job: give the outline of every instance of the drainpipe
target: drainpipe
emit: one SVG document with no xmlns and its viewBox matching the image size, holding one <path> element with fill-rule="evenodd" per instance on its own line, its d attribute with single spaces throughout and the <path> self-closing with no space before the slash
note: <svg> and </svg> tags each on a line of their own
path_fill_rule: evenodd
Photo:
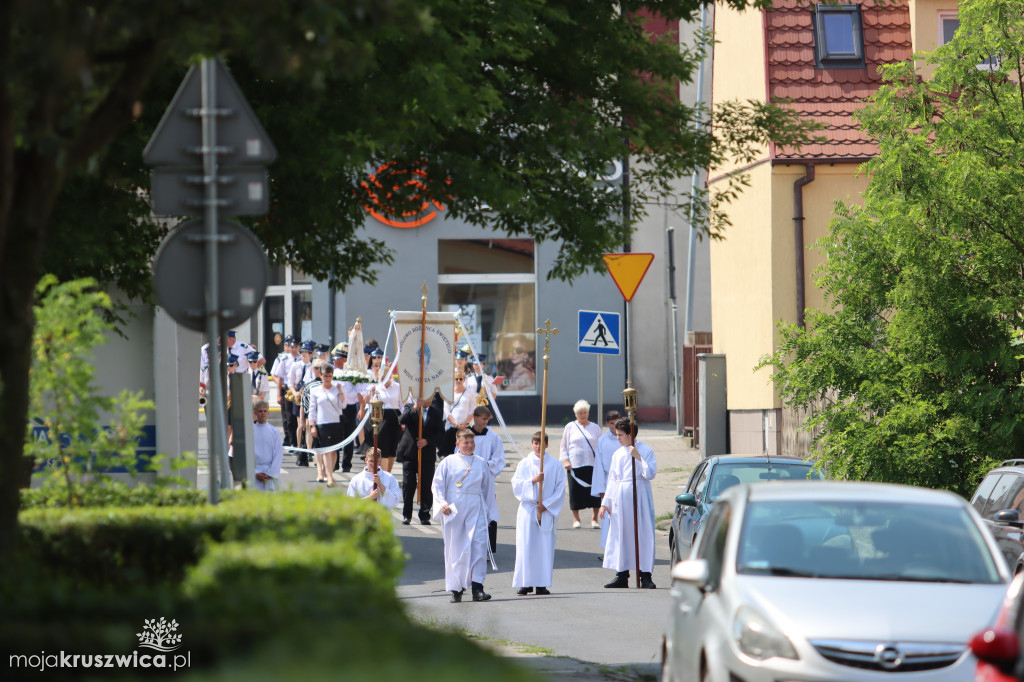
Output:
<svg viewBox="0 0 1024 682">
<path fill-rule="evenodd" d="M 806 329 L 804 312 L 806 305 L 805 301 L 804 228 L 803 199 L 803 188 L 815 180 L 815 166 L 807 163 L 805 175 L 794 182 L 793 190 L 794 196 L 795 259 L 797 324 L 802 328 Z"/>
</svg>

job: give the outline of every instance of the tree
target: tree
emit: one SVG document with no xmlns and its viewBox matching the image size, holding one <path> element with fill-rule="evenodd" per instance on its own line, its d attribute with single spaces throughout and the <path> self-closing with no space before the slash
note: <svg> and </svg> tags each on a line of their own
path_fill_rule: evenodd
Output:
<svg viewBox="0 0 1024 682">
<path fill-rule="evenodd" d="M 33 285 L 44 269 L 64 278 L 91 276 L 141 297 L 148 293 L 148 261 L 166 228 L 151 219 L 138 189 L 149 187 L 139 154 L 192 54 L 222 53 L 282 154 L 272 170 L 272 211 L 250 224 L 275 262 L 289 263 L 340 288 L 354 278 L 374 279 L 376 266 L 390 259 L 386 246 L 357 234 L 372 188 L 367 174 L 386 165 L 391 178 L 374 194 L 396 215 L 427 199 L 445 203 L 449 214 L 511 234 L 558 240 L 563 246 L 551 275 L 567 279 L 599 264 L 599 254 L 624 242 L 632 228 L 619 218 L 625 205 L 638 220 L 645 198 L 664 194 L 673 181 L 729 156 L 749 156 L 770 138 L 794 146 L 808 139 L 807 127 L 786 111 L 759 102 L 724 106 L 713 127 L 704 113 L 677 102 L 671 84 L 689 80 L 708 35 L 681 53 L 675 40 L 649 40 L 642 25 L 652 11 L 667 19 L 689 19 L 705 0 L 635 0 L 616 5 L 559 0 L 294 2 L 143 2 L 124 0 L 61 3 L 20 0 L 0 8 L 0 66 L 8 77 L 0 96 L 0 272 L 3 282 L 0 317 L 0 555 L 13 545 L 16 510 L 13 469 L 21 455 Z M 628 193 L 596 182 L 603 169 L 629 152 L 637 169 Z M 721 208 L 744 183 L 740 174 L 729 191 L 700 201 L 712 218 L 712 231 L 726 222 Z"/>
<path fill-rule="evenodd" d="M 885 84 L 860 116 L 864 129 L 880 141 L 880 155 L 865 167 L 872 177 L 861 208 L 840 204 L 821 247 L 828 257 L 818 279 L 831 310 L 809 312 L 806 330 L 781 324 L 778 351 L 763 363 L 774 366 L 776 383 L 788 403 L 813 410 L 807 426 L 820 432 L 813 441 L 816 453 L 834 476 L 941 487 L 969 496 L 986 470 L 1001 459 L 1020 456 L 1024 447 L 1024 396 L 1020 387 L 1024 364 L 1016 347 L 1024 311 L 1024 208 L 1019 195 L 1024 176 L 1020 150 L 1024 134 L 1024 5 L 1006 0 L 974 0 L 960 5 L 961 27 L 953 42 L 918 60 L 937 65 L 933 81 L 919 79 L 913 62 L 885 67 Z"/>
</svg>

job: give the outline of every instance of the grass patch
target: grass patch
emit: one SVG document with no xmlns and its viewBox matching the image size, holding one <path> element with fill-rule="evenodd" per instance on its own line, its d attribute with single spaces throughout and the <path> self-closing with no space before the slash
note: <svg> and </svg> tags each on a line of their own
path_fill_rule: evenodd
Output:
<svg viewBox="0 0 1024 682">
<path fill-rule="evenodd" d="M 659 468 L 657 474 L 680 473 L 686 471 L 690 471 L 690 468 L 678 467 L 669 467 L 665 468 Z"/>
<path fill-rule="evenodd" d="M 669 529 L 670 523 L 675 514 L 671 512 L 667 512 L 660 515 L 655 518 L 655 527 L 659 530 L 667 531 Z"/>
</svg>

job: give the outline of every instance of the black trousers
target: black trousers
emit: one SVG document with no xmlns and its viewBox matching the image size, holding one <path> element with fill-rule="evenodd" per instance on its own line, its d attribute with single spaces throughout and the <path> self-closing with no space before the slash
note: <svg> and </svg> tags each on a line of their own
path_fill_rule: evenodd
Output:
<svg viewBox="0 0 1024 682">
<path fill-rule="evenodd" d="M 341 424 L 346 438 L 355 430 L 357 422 L 358 405 L 354 404 L 343 407 Z M 349 471 L 352 466 L 352 460 L 354 452 L 354 440 L 343 447 L 343 455 L 341 459 L 341 467 L 342 471 Z"/>
<path fill-rule="evenodd" d="M 282 420 L 284 430 L 283 445 L 289 447 L 296 447 L 296 442 L 297 418 L 292 412 L 290 402 L 280 403 Z"/>
<path fill-rule="evenodd" d="M 421 501 L 418 517 L 421 521 L 430 520 L 433 502 L 431 486 L 435 470 L 436 454 L 432 453 L 428 455 L 424 453 L 422 458 L 423 462 L 423 477 Z M 411 462 L 403 461 L 403 517 L 411 520 L 414 503 L 416 499 L 418 474 L 417 469 L 417 463 L 415 460 Z"/>
</svg>

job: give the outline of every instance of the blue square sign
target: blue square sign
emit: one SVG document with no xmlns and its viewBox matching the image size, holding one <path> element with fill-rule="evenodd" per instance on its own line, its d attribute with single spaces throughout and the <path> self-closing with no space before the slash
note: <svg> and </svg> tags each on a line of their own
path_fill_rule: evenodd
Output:
<svg viewBox="0 0 1024 682">
<path fill-rule="evenodd" d="M 621 330 L 619 313 L 580 310 L 578 314 L 578 351 L 584 353 L 619 355 L 621 343 Z"/>
</svg>

